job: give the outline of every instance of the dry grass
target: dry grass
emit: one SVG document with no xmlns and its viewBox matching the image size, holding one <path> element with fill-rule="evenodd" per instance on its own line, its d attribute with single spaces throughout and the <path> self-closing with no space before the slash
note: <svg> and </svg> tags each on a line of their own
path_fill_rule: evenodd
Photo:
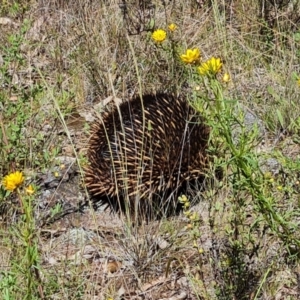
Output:
<svg viewBox="0 0 300 300">
<path fill-rule="evenodd" d="M 226 5 L 221 1 L 125 1 L 127 12 L 125 21 L 119 1 L 58 1 L 1 1 L 0 18 L 0 172 L 4 175 L 15 169 L 23 170 L 29 183 L 39 185 L 39 194 L 35 199 L 35 233 L 39 258 L 39 271 L 30 299 L 278 299 L 299 299 L 299 250 L 291 240 L 285 243 L 265 222 L 262 214 L 253 208 L 253 200 L 245 191 L 235 190 L 230 184 L 230 171 L 225 171 L 223 180 L 201 194 L 202 202 L 193 208 L 201 216 L 197 228 L 197 248 L 193 247 L 194 235 L 186 226 L 188 222 L 183 215 L 131 229 L 124 220 L 105 212 L 86 209 L 85 213 L 74 212 L 79 202 L 85 200 L 86 192 L 81 182 L 80 166 L 84 166 L 91 112 L 110 95 L 126 100 L 134 94 L 154 91 L 191 93 L 193 86 L 182 65 L 157 47 L 151 40 L 151 29 L 162 28 L 173 22 L 179 26 L 175 36 L 182 46 L 182 53 L 187 48 L 200 47 L 204 59 L 214 56 L 221 57 L 232 79 L 226 90 L 231 99 L 237 99 L 242 107 L 254 114 L 265 127 L 263 139 L 257 150 L 265 156 L 264 164 L 272 157 L 278 166 L 266 166 L 276 182 L 268 187 L 273 191 L 279 213 L 290 212 L 289 219 L 294 225 L 296 238 L 299 224 L 299 134 L 300 130 L 299 87 L 295 81 L 300 72 L 299 57 L 299 1 L 252 1 L 232 1 Z M 0 242 L 0 293 L 3 299 L 25 299 L 24 272 L 24 246 L 18 234 L 20 218 L 18 201 L 0 186 L 0 213 L 1 217 Z"/>
</svg>

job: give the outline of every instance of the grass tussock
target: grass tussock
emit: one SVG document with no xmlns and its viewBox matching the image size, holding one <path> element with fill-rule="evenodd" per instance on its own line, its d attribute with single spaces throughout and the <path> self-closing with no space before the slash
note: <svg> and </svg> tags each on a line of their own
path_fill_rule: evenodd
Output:
<svg viewBox="0 0 300 300">
<path fill-rule="evenodd" d="M 0 299 L 266 299 L 299 299 L 299 225 L 300 157 L 299 136 L 300 128 L 299 1 L 194 1 L 78 1 L 33 1 L 2 1 L 0 9 L 0 247 Z M 205 187 L 179 198 L 183 211 L 182 215 L 132 227 L 130 221 L 106 212 L 89 209 L 78 211 L 79 204 L 89 197 L 84 187 L 82 168 L 87 164 L 85 156 L 93 110 L 107 110 L 119 98 L 125 101 L 136 95 L 152 92 L 183 94 L 211 128 L 209 147 L 210 164 L 206 173 Z"/>
</svg>

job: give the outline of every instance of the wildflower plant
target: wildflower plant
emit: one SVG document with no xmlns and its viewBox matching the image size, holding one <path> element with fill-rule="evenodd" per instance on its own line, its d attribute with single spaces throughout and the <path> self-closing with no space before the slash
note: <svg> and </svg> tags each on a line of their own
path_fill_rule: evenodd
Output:
<svg viewBox="0 0 300 300">
<path fill-rule="evenodd" d="M 171 23 L 164 28 L 157 28 L 148 36 L 151 43 L 155 49 L 160 51 L 152 51 L 153 56 L 155 56 L 151 60 L 151 64 L 156 70 L 158 61 L 160 62 L 159 71 L 165 70 L 167 76 L 160 75 L 161 77 L 165 77 L 168 81 L 168 85 L 170 85 L 170 90 L 175 93 L 181 86 L 188 76 L 182 74 L 188 74 L 189 71 L 184 67 L 183 60 L 188 64 L 194 64 L 200 62 L 200 52 L 198 48 L 188 49 L 186 53 L 182 54 L 182 47 L 180 43 L 180 33 L 179 26 L 174 23 Z"/>
<path fill-rule="evenodd" d="M 192 98 L 191 105 L 202 114 L 207 123 L 212 129 L 210 139 L 211 143 L 210 150 L 212 154 L 222 149 L 223 156 L 214 157 L 213 165 L 215 169 L 222 168 L 230 171 L 229 185 L 233 187 L 232 210 L 235 214 L 231 221 L 233 229 L 242 225 L 245 219 L 244 209 L 245 203 L 245 198 L 252 198 L 255 212 L 263 218 L 273 232 L 286 244 L 294 244 L 300 248 L 300 242 L 294 234 L 294 225 L 288 222 L 289 217 L 278 212 L 272 189 L 270 189 L 269 184 L 260 168 L 258 155 L 254 149 L 259 140 L 257 125 L 247 129 L 244 125 L 244 114 L 239 107 L 239 101 L 228 98 L 227 91 L 228 84 L 232 79 L 229 72 L 224 70 L 224 64 L 220 57 L 213 56 L 203 61 L 199 47 L 188 48 L 184 51 L 178 40 L 172 35 L 165 34 L 160 31 L 155 31 L 152 35 L 152 39 L 160 45 L 162 40 L 166 43 L 161 48 L 173 58 L 174 63 L 186 69 L 185 75 L 189 85 L 195 87 Z M 184 196 L 178 200 L 184 205 L 185 213 L 189 220 L 198 219 L 196 215 L 189 215 L 189 202 Z M 231 129 L 239 127 L 237 134 Z M 247 243 L 254 243 L 249 236 Z M 253 231 L 255 226 L 248 229 Z M 189 226 L 193 228 L 193 221 Z"/>
<path fill-rule="evenodd" d="M 183 213 L 188 220 L 188 225 L 185 227 L 189 230 L 191 230 L 192 234 L 193 242 L 193 246 L 198 250 L 199 254 L 203 254 L 203 249 L 199 246 L 197 242 L 199 237 L 200 237 L 199 227 L 200 219 L 199 214 L 195 213 L 197 212 L 192 212 L 190 208 L 191 206 L 190 202 L 186 195 L 181 195 L 178 199 L 181 204 L 182 204 L 183 208 Z"/>
<path fill-rule="evenodd" d="M 230 213 L 227 220 L 228 224 L 224 230 L 231 246 L 232 252 L 223 253 L 221 266 L 215 266 L 219 271 L 224 272 L 224 277 L 230 287 L 228 291 L 222 290 L 226 294 L 231 294 L 233 289 L 238 289 L 239 276 L 232 278 L 232 270 L 244 277 L 250 272 L 243 262 L 246 250 L 255 253 L 259 242 L 255 238 L 261 226 L 265 226 L 275 235 L 279 238 L 286 249 L 297 249 L 296 252 L 300 250 L 300 240 L 295 230 L 296 226 L 290 211 L 279 210 L 277 200 L 285 194 L 291 194 L 279 181 L 272 184 L 265 177 L 264 173 L 261 169 L 259 161 L 259 154 L 255 151 L 255 147 L 259 141 L 257 125 L 248 128 L 244 124 L 244 112 L 240 108 L 239 101 L 230 98 L 227 90 L 228 84 L 232 79 L 229 72 L 225 71 L 224 64 L 220 58 L 214 56 L 203 61 L 200 49 L 188 49 L 185 53 L 179 54 L 179 58 L 187 70 L 190 86 L 194 88 L 190 103 L 202 116 L 211 129 L 209 152 L 212 160 L 211 167 L 212 171 L 209 176 L 214 176 L 220 168 L 231 174 L 226 179 L 226 187 L 221 183 L 216 183 L 217 187 L 211 187 L 215 190 L 226 188 L 230 195 L 222 200 L 230 206 Z M 199 266 L 201 270 L 204 251 L 199 243 L 201 232 L 199 224 L 200 216 L 190 211 L 190 202 L 184 195 L 179 198 L 179 202 L 183 204 L 184 214 L 188 220 L 187 228 L 190 232 L 193 239 L 193 245 L 199 256 Z M 209 201 L 209 222 L 213 233 L 215 233 L 221 206 L 217 198 L 212 191 L 207 190 L 203 194 Z M 249 201 L 255 215 L 255 222 L 250 226 L 245 226 L 247 219 L 245 211 Z"/>
<path fill-rule="evenodd" d="M 268 183 L 265 179 L 258 162 L 259 160 L 254 148 L 258 140 L 256 126 L 247 129 L 243 124 L 243 113 L 238 113 L 239 109 L 238 101 L 231 100 L 226 97 L 226 85 L 231 79 L 229 73 L 222 74 L 223 63 L 220 58 L 212 57 L 199 65 L 195 65 L 195 75 L 193 78 L 200 88 L 195 91 L 194 100 L 191 104 L 201 112 L 209 126 L 212 128 L 211 137 L 211 141 L 218 141 L 217 144 L 222 146 L 223 158 L 217 157 L 214 162 L 215 167 L 219 165 L 228 169 L 232 174 L 229 180 L 235 193 L 233 207 L 236 211 L 238 215 L 243 215 L 245 194 L 252 198 L 255 210 L 264 218 L 271 230 L 277 234 L 284 243 L 297 245 L 295 246 L 300 248 L 300 242 L 293 233 L 294 231 L 294 225 L 288 222 L 289 216 L 284 216 L 278 212 L 273 194 L 268 188 Z M 239 127 L 239 134 L 235 135 L 232 129 L 238 125 Z M 239 224 L 243 224 L 243 220 L 239 220 Z"/>
<path fill-rule="evenodd" d="M 31 184 L 25 188 L 23 188 L 25 179 L 23 173 L 19 171 L 15 171 L 5 176 L 2 180 L 3 188 L 7 191 L 16 195 L 19 200 L 21 216 L 19 223 L 16 224 L 14 230 L 16 235 L 17 235 L 23 246 L 23 253 L 17 268 L 22 270 L 26 284 L 26 294 L 23 299 L 31 299 L 36 291 L 41 295 L 42 292 L 40 284 L 40 277 L 38 269 L 39 265 L 39 259 L 37 243 L 36 230 L 34 215 L 34 206 L 33 204 L 35 189 Z"/>
</svg>

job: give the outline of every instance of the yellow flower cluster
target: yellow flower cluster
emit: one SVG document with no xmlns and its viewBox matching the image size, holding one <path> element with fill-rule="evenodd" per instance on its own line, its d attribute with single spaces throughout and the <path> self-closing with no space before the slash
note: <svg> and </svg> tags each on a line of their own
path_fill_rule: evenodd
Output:
<svg viewBox="0 0 300 300">
<path fill-rule="evenodd" d="M 2 182 L 3 185 L 6 190 L 9 191 L 13 192 L 15 190 L 24 183 L 24 178 L 22 172 L 18 171 L 15 172 L 5 176 Z"/>
<path fill-rule="evenodd" d="M 181 195 L 183 196 L 178 197 L 179 202 L 183 205 L 183 211 L 184 215 L 188 218 L 189 222 L 186 227 L 186 229 L 191 230 L 194 239 L 193 243 L 193 247 L 197 249 L 199 254 L 203 254 L 204 252 L 203 248 L 199 247 L 197 240 L 197 235 L 199 231 L 198 226 L 199 228 L 199 223 L 200 219 L 198 213 L 190 211 L 190 202 L 186 195 Z M 196 233 L 195 231 L 196 229 Z"/>
<path fill-rule="evenodd" d="M 183 204 L 183 207 L 185 211 L 189 209 L 190 205 L 190 202 L 186 196 L 187 195 L 182 195 L 182 196 L 178 198 L 179 202 Z"/>
<path fill-rule="evenodd" d="M 184 63 L 189 64 L 193 64 L 197 66 L 198 65 L 197 69 L 198 69 L 199 74 L 203 76 L 209 76 L 207 77 L 215 76 L 221 71 L 223 63 L 222 63 L 220 58 L 217 58 L 213 57 L 204 62 L 200 64 L 201 60 L 201 53 L 199 49 L 195 48 L 191 49 L 187 49 L 185 53 L 179 56 Z M 222 80 L 224 83 L 228 83 L 231 79 L 229 73 L 225 73 L 223 76 Z"/>
<path fill-rule="evenodd" d="M 221 58 L 217 58 L 213 57 L 201 64 L 198 68 L 200 75 L 207 76 L 213 76 L 220 72 L 222 67 L 222 63 L 220 59 Z"/>
<path fill-rule="evenodd" d="M 151 36 L 155 43 L 161 43 L 165 41 L 167 37 L 167 32 L 165 30 L 161 29 L 158 29 L 154 31 Z M 177 29 L 177 25 L 173 23 L 172 23 L 168 26 L 168 30 L 171 32 L 173 32 Z"/>
<path fill-rule="evenodd" d="M 212 78 L 216 78 L 216 75 L 221 72 L 223 64 L 220 58 L 212 57 L 204 62 L 201 61 L 201 53 L 199 48 L 188 48 L 185 53 L 181 54 L 180 57 L 181 61 L 187 64 L 193 65 L 197 67 L 197 70 L 200 75 Z M 162 29 L 158 29 L 153 32 L 151 36 L 153 41 L 159 44 L 165 41 L 167 37 L 167 32 Z M 224 83 L 228 83 L 231 79 L 230 74 L 228 73 L 224 73 L 221 79 Z M 177 24 L 172 23 L 168 25 L 168 30 L 173 33 L 177 28 Z M 300 85 L 300 78 L 298 82 Z"/>
<path fill-rule="evenodd" d="M 201 56 L 200 50 L 197 48 L 193 48 L 195 49 L 187 49 L 185 54 L 182 54 L 180 57 L 183 62 L 189 64 L 196 64 L 200 62 Z"/>
</svg>

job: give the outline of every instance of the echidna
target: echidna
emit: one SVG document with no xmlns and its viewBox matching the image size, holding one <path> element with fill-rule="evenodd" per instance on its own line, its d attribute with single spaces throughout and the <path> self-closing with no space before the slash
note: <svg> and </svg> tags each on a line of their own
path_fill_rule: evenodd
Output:
<svg viewBox="0 0 300 300">
<path fill-rule="evenodd" d="M 89 161 L 89 166 L 86 171 L 85 181 L 93 202 L 110 206 L 113 210 L 127 212 L 134 218 L 144 216 L 151 218 L 164 215 L 171 215 L 176 211 L 179 194 L 189 181 L 203 177 L 205 165 L 207 164 L 207 157 L 206 150 L 210 129 L 190 106 L 186 99 L 168 94 L 158 94 L 154 95 L 145 95 L 141 98 L 137 97 L 116 107 L 110 112 L 105 113 L 93 123 L 87 156 Z"/>
</svg>

